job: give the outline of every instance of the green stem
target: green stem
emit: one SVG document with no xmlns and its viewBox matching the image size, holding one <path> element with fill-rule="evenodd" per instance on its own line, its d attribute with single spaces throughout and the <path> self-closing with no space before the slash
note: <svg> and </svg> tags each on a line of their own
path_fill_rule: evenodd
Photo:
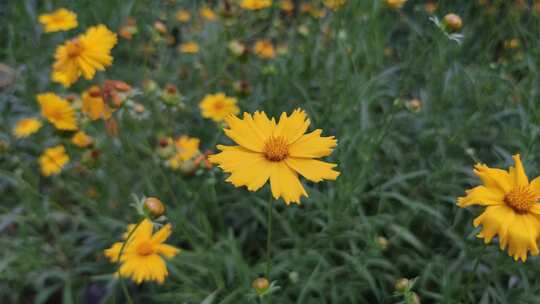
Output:
<svg viewBox="0 0 540 304">
<path fill-rule="evenodd" d="M 125 241 L 122 245 L 120 249 L 118 257 L 118 262 L 120 263 L 121 262 L 121 258 L 124 252 L 124 250 L 127 244 L 130 240 L 134 233 L 143 221 L 139 221 L 129 233 Z M 126 299 L 129 304 L 133 304 L 133 301 L 130 295 L 126 285 L 120 274 L 120 269 L 118 269 L 118 273 L 119 281 Z"/>
</svg>

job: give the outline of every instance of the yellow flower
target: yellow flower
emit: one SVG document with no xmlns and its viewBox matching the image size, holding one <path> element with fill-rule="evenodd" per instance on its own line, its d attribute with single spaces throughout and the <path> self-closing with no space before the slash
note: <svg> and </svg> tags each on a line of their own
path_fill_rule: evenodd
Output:
<svg viewBox="0 0 540 304">
<path fill-rule="evenodd" d="M 112 64 L 113 58 L 110 54 L 110 52 L 117 42 L 116 34 L 107 29 L 105 25 L 98 25 L 87 30 L 85 34 L 80 35 L 74 39 L 68 41 L 57 47 L 55 55 L 55 61 L 52 74 L 53 81 L 58 82 L 68 87 L 78 80 L 81 75 L 88 80 L 94 77 L 96 70 L 103 71 L 108 66 Z"/>
<path fill-rule="evenodd" d="M 44 93 L 37 95 L 38 104 L 40 104 L 42 116 L 46 118 L 50 122 L 59 130 L 77 130 L 77 122 L 75 114 L 75 110 L 73 109 L 68 101 L 60 97 L 53 93 Z"/>
<path fill-rule="evenodd" d="M 164 243 L 168 238 L 172 232 L 172 228 L 170 224 L 165 225 L 153 235 L 153 225 L 150 220 L 144 219 L 126 242 L 121 256 L 119 257 L 123 242 L 117 242 L 104 251 L 105 256 L 112 262 L 120 262 L 119 275 L 123 277 L 129 277 L 138 284 L 144 281 L 155 281 L 160 284 L 163 283 L 168 273 L 164 258 L 172 258 L 180 252 L 180 249 Z M 128 234 L 135 226 L 129 225 Z"/>
<path fill-rule="evenodd" d="M 235 115 L 239 113 L 240 110 L 236 104 L 238 99 L 226 96 L 224 93 L 218 93 L 216 94 L 209 94 L 204 97 L 199 104 L 201 111 L 203 117 L 212 119 L 217 122 L 223 121 L 228 115 L 233 114 Z"/>
<path fill-rule="evenodd" d="M 346 0 L 324 0 L 324 5 L 329 8 L 333 10 L 336 10 L 342 6 L 346 3 Z"/>
<path fill-rule="evenodd" d="M 209 156 L 211 162 L 217 164 L 226 172 L 232 174 L 226 179 L 236 187 L 245 186 L 251 191 L 255 191 L 261 188 L 269 179 L 274 199 L 283 198 L 286 204 L 293 202 L 299 204 L 301 195 L 308 196 L 298 177 L 298 173 L 313 182 L 319 182 L 325 179 L 334 180 L 341 174 L 333 169 L 336 165 L 314 159 L 330 155 L 338 141 L 333 137 L 321 137 L 322 130 L 318 129 L 305 135 L 310 123 L 303 110 L 297 109 L 289 116 L 283 112 L 277 124 L 274 118 L 269 119 L 264 112 L 256 112 L 252 115 L 245 113 L 242 120 L 232 114 L 225 119 L 229 128 L 224 130 L 226 135 L 236 142 L 239 146 L 217 146 L 221 153 Z"/>
<path fill-rule="evenodd" d="M 201 141 L 197 138 L 193 138 L 183 135 L 175 141 L 176 152 L 168 161 L 168 165 L 173 169 L 178 169 L 184 162 L 189 160 L 200 154 L 199 145 Z"/>
<path fill-rule="evenodd" d="M 191 16 L 189 12 L 185 10 L 181 9 L 176 14 L 176 18 L 179 22 L 186 23 L 191 19 Z"/>
<path fill-rule="evenodd" d="M 13 135 L 17 138 L 23 138 L 35 133 L 41 128 L 42 124 L 39 119 L 33 118 L 26 118 L 18 121 L 12 131 Z"/>
<path fill-rule="evenodd" d="M 81 148 L 84 148 L 90 146 L 93 142 L 93 138 L 82 131 L 78 131 L 72 138 L 71 140 L 73 144 Z"/>
<path fill-rule="evenodd" d="M 260 40 L 256 42 L 254 47 L 254 51 L 259 57 L 267 59 L 270 59 L 275 57 L 275 52 L 274 47 L 271 41 L 264 39 L 266 40 Z"/>
<path fill-rule="evenodd" d="M 77 15 L 73 12 L 63 8 L 61 8 L 49 14 L 43 14 L 39 16 L 39 21 L 45 28 L 45 32 L 50 33 L 48 32 L 66 31 L 78 27 L 77 19 Z"/>
<path fill-rule="evenodd" d="M 211 9 L 207 7 L 203 7 L 202 9 L 201 7 L 200 13 L 201 17 L 205 19 L 206 20 L 210 21 L 214 21 L 217 17 L 214 11 Z"/>
<path fill-rule="evenodd" d="M 60 145 L 51 148 L 46 149 L 39 158 L 39 162 L 41 169 L 41 171 L 44 176 L 48 176 L 58 174 L 62 169 L 70 160 L 68 155 L 66 154 L 64 146 Z"/>
<path fill-rule="evenodd" d="M 108 119 L 112 116 L 112 111 L 104 101 L 102 95 L 101 89 L 97 86 L 93 86 L 83 92 L 82 97 L 82 112 L 88 116 L 92 120 L 104 119 Z"/>
<path fill-rule="evenodd" d="M 522 164 L 519 154 L 513 156 L 515 167 L 510 167 L 508 171 L 490 168 L 482 164 L 475 165 L 474 173 L 482 180 L 483 184 L 466 191 L 466 196 L 458 198 L 458 206 L 463 208 L 473 205 L 478 205 L 486 207 L 483 213 L 473 221 L 475 227 L 482 225 L 482 231 L 478 234 L 478 238 L 483 238 L 486 244 L 490 243 L 494 237 L 498 235 L 499 246 L 502 251 L 508 247 L 508 254 L 516 260 L 526 261 L 529 250 L 532 255 L 538 255 L 539 251 L 537 241 L 540 236 L 540 205 L 538 201 L 540 197 L 540 177 L 529 182 Z"/>
<path fill-rule="evenodd" d="M 243 9 L 252 10 L 257 10 L 266 8 L 271 6 L 272 4 L 272 0 L 243 0 L 240 5 Z"/>
<path fill-rule="evenodd" d="M 282 0 L 280 4 L 281 11 L 282 10 L 286 12 L 286 13 L 291 14 L 294 10 L 294 4 L 292 0 Z"/>
<path fill-rule="evenodd" d="M 194 54 L 199 52 L 199 45 L 195 42 L 187 42 L 180 45 L 180 51 L 183 53 L 187 53 Z"/>
<path fill-rule="evenodd" d="M 403 7 L 407 1 L 408 0 L 385 0 L 387 5 L 391 8 L 394 9 L 399 9 Z"/>
</svg>

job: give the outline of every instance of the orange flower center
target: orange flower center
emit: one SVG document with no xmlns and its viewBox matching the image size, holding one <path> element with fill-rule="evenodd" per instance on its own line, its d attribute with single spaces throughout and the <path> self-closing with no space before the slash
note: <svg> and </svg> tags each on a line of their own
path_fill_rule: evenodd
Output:
<svg viewBox="0 0 540 304">
<path fill-rule="evenodd" d="M 223 109 L 225 105 L 224 104 L 221 100 L 220 101 L 216 101 L 213 106 L 214 108 L 214 110 L 219 111 Z"/>
<path fill-rule="evenodd" d="M 67 53 L 70 58 L 78 57 L 83 51 L 84 49 L 82 44 L 78 39 L 74 39 L 70 41 L 69 41 L 66 46 L 67 50 Z"/>
<path fill-rule="evenodd" d="M 263 152 L 266 158 L 271 161 L 276 162 L 284 160 L 289 154 L 288 145 L 287 141 L 283 136 L 279 136 L 275 137 L 271 135 L 266 141 L 263 148 Z"/>
<path fill-rule="evenodd" d="M 504 200 L 507 205 L 512 208 L 518 213 L 524 213 L 528 212 L 531 207 L 537 202 L 538 196 L 526 186 L 522 186 L 516 188 L 511 191 L 505 196 Z"/>
<path fill-rule="evenodd" d="M 151 242 L 147 241 L 144 241 L 137 246 L 137 252 L 139 255 L 146 256 L 150 255 L 154 253 L 154 250 Z"/>
</svg>

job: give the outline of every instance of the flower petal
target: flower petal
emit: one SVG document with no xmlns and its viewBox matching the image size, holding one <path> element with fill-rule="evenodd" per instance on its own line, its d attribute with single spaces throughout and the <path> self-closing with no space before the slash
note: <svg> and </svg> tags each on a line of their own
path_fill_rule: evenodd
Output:
<svg viewBox="0 0 540 304">
<path fill-rule="evenodd" d="M 278 123 L 274 131 L 274 137 L 282 136 L 286 138 L 288 143 L 291 144 L 297 141 L 307 130 L 310 124 L 310 120 L 306 116 L 305 112 L 301 109 L 297 109 L 288 117 L 285 112 L 282 113 Z"/>
<path fill-rule="evenodd" d="M 528 177 L 527 177 L 519 154 L 517 154 L 513 156 L 513 157 L 515 164 L 515 170 L 511 167 L 509 171 L 510 171 L 510 175 L 514 177 L 513 178 L 515 186 L 521 187 L 525 187 L 529 184 Z"/>
<path fill-rule="evenodd" d="M 292 202 L 296 203 L 300 203 L 300 197 L 303 195 L 309 197 L 299 180 L 297 173 L 288 167 L 285 162 L 276 162 L 272 164 L 272 170 L 270 178 L 272 195 L 276 199 L 282 197 L 286 204 L 290 204 Z"/>
<path fill-rule="evenodd" d="M 170 235 L 172 232 L 172 228 L 171 224 L 166 224 L 157 232 L 152 236 L 151 240 L 154 244 L 158 244 L 162 243 L 167 240 Z"/>
<path fill-rule="evenodd" d="M 499 191 L 505 194 L 511 191 L 513 187 L 513 182 L 508 172 L 502 169 L 490 168 L 483 164 L 476 164 L 474 168 L 474 172 L 482 181 L 486 187 L 493 191 Z"/>
<path fill-rule="evenodd" d="M 271 121 L 267 116 L 265 112 L 261 112 L 257 111 L 253 114 L 253 119 L 255 123 L 255 124 L 260 131 L 264 137 L 264 139 L 266 139 L 272 135 L 276 126 L 276 122 L 272 117 Z"/>
<path fill-rule="evenodd" d="M 484 206 L 495 205 L 499 205 L 504 203 L 504 194 L 497 189 L 493 191 L 494 188 L 488 188 L 484 186 L 479 186 L 465 191 L 467 196 L 458 198 L 458 206 L 464 208 L 473 205 L 480 205 Z"/>
<path fill-rule="evenodd" d="M 158 253 L 168 258 L 171 258 L 177 255 L 181 250 L 173 246 L 166 244 L 159 244 L 156 248 Z"/>
<path fill-rule="evenodd" d="M 241 146 L 252 151 L 257 152 L 262 152 L 263 150 L 265 137 L 264 137 L 262 132 L 258 130 L 253 120 L 252 116 L 248 113 L 244 113 L 244 117 L 242 120 L 237 117 L 233 114 L 224 119 L 230 129 L 224 129 L 225 134 L 234 141 Z"/>
<path fill-rule="evenodd" d="M 153 229 L 153 225 L 151 221 L 145 218 L 139 225 L 133 233 L 129 241 L 136 240 L 138 241 L 143 240 L 150 240 L 152 236 Z"/>
<path fill-rule="evenodd" d="M 336 164 L 328 163 L 312 159 L 304 158 L 287 158 L 285 161 L 289 167 L 299 173 L 306 178 L 311 181 L 315 182 L 319 182 L 325 179 L 328 180 L 334 180 L 341 174 L 338 172 L 332 169 L 337 166 Z"/>
<path fill-rule="evenodd" d="M 299 139 L 289 146 L 289 154 L 291 157 L 302 158 L 318 158 L 330 155 L 337 144 L 337 140 L 333 136 L 327 137 L 321 137 L 322 130 L 318 129 L 312 132 L 301 136 Z"/>
</svg>

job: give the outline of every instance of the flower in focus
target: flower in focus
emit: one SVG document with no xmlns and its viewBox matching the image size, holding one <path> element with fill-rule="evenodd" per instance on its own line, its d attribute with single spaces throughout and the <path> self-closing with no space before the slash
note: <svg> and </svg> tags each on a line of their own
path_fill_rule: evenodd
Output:
<svg viewBox="0 0 540 304">
<path fill-rule="evenodd" d="M 12 131 L 13 135 L 17 138 L 24 138 L 29 136 L 30 135 L 35 133 L 41 128 L 42 124 L 40 120 L 36 118 L 26 118 L 18 121 Z"/>
<path fill-rule="evenodd" d="M 228 116 L 225 120 L 229 128 L 224 130 L 226 135 L 238 144 L 237 146 L 218 146 L 220 153 L 209 156 L 209 160 L 231 175 L 226 180 L 237 187 L 246 186 L 249 191 L 259 190 L 269 179 L 274 199 L 283 198 L 286 204 L 293 202 L 299 204 L 301 195 L 308 196 L 299 179 L 298 174 L 313 182 L 319 182 L 323 180 L 334 180 L 341 174 L 333 169 L 336 165 L 314 159 L 330 155 L 338 141 L 333 137 L 321 137 L 322 130 L 318 129 L 305 135 L 310 123 L 303 110 L 297 109 L 289 116 L 283 112 L 277 124 L 274 118 L 269 119 L 264 112 L 256 112 L 252 115 L 245 113 L 242 120 L 233 115 Z"/>
<path fill-rule="evenodd" d="M 106 119 L 110 119 L 112 112 L 108 105 L 104 101 L 101 89 L 95 85 L 91 87 L 82 93 L 82 112 L 88 116 L 91 120 Z"/>
<path fill-rule="evenodd" d="M 50 33 L 48 32 L 66 31 L 78 27 L 77 19 L 77 15 L 75 13 L 64 8 L 61 8 L 49 14 L 43 14 L 39 16 L 39 21 L 45 28 L 45 32 Z"/>
<path fill-rule="evenodd" d="M 41 108 L 41 114 L 59 130 L 77 130 L 77 122 L 75 114 L 75 110 L 73 109 L 68 101 L 60 97 L 53 93 L 43 93 L 37 95 L 37 99 L 39 104 Z"/>
<path fill-rule="evenodd" d="M 116 34 L 112 32 L 103 25 L 99 25 L 90 28 L 83 34 L 62 44 L 56 49 L 55 58 L 52 75 L 53 81 L 58 82 L 68 87 L 78 80 L 81 75 L 88 80 L 94 77 L 96 70 L 103 71 L 108 66 L 112 64 L 113 58 L 110 54 L 110 52 L 117 42 Z"/>
<path fill-rule="evenodd" d="M 49 176 L 51 175 L 58 174 L 62 169 L 70 160 L 68 155 L 66 154 L 64 146 L 60 145 L 54 147 L 46 149 L 39 158 L 39 162 L 42 174 L 45 176 Z"/>
<path fill-rule="evenodd" d="M 179 46 L 181 52 L 184 53 L 195 54 L 199 52 L 199 45 L 195 42 L 187 42 L 182 44 Z"/>
<path fill-rule="evenodd" d="M 128 225 L 128 231 L 123 238 L 127 238 L 131 234 L 130 238 L 125 240 L 126 244 L 120 257 L 123 242 L 117 242 L 104 251 L 105 256 L 112 262 L 120 262 L 119 275 L 123 277 L 128 277 L 138 284 L 144 281 L 155 281 L 160 284 L 163 283 L 168 273 L 164 258 L 170 259 L 177 255 L 180 251 L 180 249 L 164 243 L 168 238 L 172 232 L 172 228 L 170 224 L 165 225 L 157 232 L 153 234 L 153 225 L 150 220 L 144 219 L 135 230 L 135 225 Z"/>
<path fill-rule="evenodd" d="M 404 6 L 407 1 L 408 0 L 385 0 L 385 1 L 388 6 L 389 7 L 393 9 L 400 9 Z"/>
<path fill-rule="evenodd" d="M 271 41 L 269 40 L 263 39 L 265 40 L 260 40 L 256 42 L 254 48 L 254 52 L 260 57 L 266 59 L 270 59 L 275 57 L 275 52 L 274 47 Z"/>
<path fill-rule="evenodd" d="M 342 6 L 346 3 L 346 0 L 324 0 L 324 5 L 329 8 L 333 10 L 336 10 Z"/>
<path fill-rule="evenodd" d="M 458 206 L 463 208 L 473 205 L 478 205 L 486 207 L 481 215 L 476 218 L 473 223 L 475 227 L 482 225 L 482 230 L 477 236 L 484 239 L 485 244 L 490 243 L 494 237 L 498 236 L 499 246 L 501 250 L 508 248 L 508 254 L 516 260 L 526 261 L 529 250 L 532 255 L 538 255 L 539 251 L 537 241 L 540 236 L 540 205 L 538 201 L 540 197 L 540 178 L 536 178 L 530 182 L 526 174 L 519 154 L 513 156 L 515 167 L 510 167 L 508 171 L 490 168 L 482 163 L 474 166 L 474 172 L 484 183 L 466 191 L 466 196 L 458 198 L 457 202 Z"/>
<path fill-rule="evenodd" d="M 182 10 L 177 11 L 176 16 L 176 18 L 179 22 L 186 23 L 191 19 L 191 16 L 189 12 L 185 10 L 181 9 Z"/>
<path fill-rule="evenodd" d="M 447 26 L 450 30 L 454 31 L 458 31 L 462 26 L 462 21 L 461 17 L 453 13 L 452 13 L 445 15 L 443 19 L 443 24 Z"/>
<path fill-rule="evenodd" d="M 203 117 L 212 119 L 216 122 L 220 122 L 224 120 L 228 115 L 232 114 L 236 115 L 240 111 L 237 105 L 237 99 L 233 97 L 229 97 L 222 93 L 218 93 L 216 94 L 209 94 L 204 97 L 199 104 L 200 109 Z"/>
<path fill-rule="evenodd" d="M 272 4 L 272 0 L 243 0 L 240 5 L 243 9 L 252 10 L 257 10 L 266 8 L 271 6 Z"/>
<path fill-rule="evenodd" d="M 207 7 L 204 7 L 200 9 L 200 16 L 204 19 L 208 21 L 212 21 L 216 20 L 217 17 L 214 11 L 211 9 Z"/>
<path fill-rule="evenodd" d="M 90 146 L 93 142 L 93 138 L 85 133 L 84 131 L 79 131 L 74 134 L 75 135 L 71 138 L 71 142 L 78 147 L 83 148 Z"/>
</svg>

